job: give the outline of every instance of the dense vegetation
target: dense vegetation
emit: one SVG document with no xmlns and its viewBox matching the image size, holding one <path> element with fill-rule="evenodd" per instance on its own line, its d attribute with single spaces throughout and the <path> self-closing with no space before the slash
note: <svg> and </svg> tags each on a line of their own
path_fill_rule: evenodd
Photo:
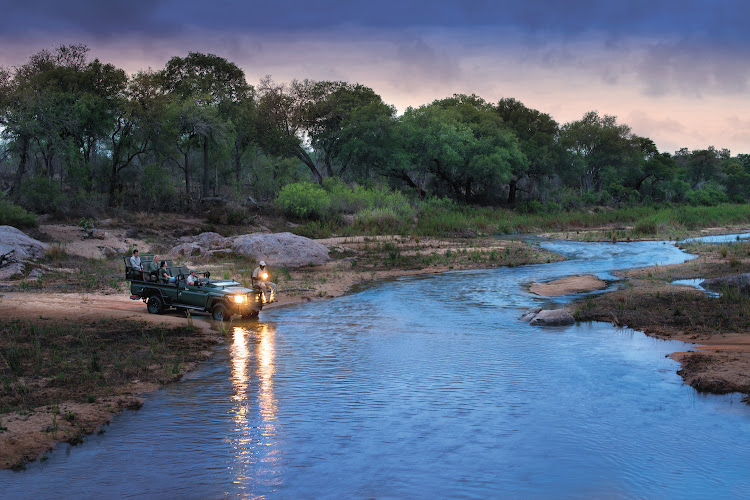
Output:
<svg viewBox="0 0 750 500">
<path fill-rule="evenodd" d="M 724 203 L 744 203 L 750 193 L 750 155 L 731 156 L 728 150 L 712 148 L 661 153 L 650 139 L 638 136 L 612 116 L 588 112 L 580 120 L 560 125 L 545 113 L 527 107 L 511 97 L 492 104 L 475 95 L 455 95 L 399 114 L 370 88 L 356 83 L 305 80 L 279 84 L 266 77 L 255 86 L 247 84 L 243 71 L 233 63 L 215 55 L 196 53 L 170 59 L 162 70 L 144 70 L 130 76 L 114 65 L 89 59 L 86 46 L 72 45 L 34 54 L 20 67 L 0 69 L 0 186 L 8 200 L 0 211 L 33 225 L 36 221 L 13 207 L 60 216 L 93 216 L 105 209 L 187 211 L 210 199 L 239 204 L 252 200 L 321 226 L 341 223 L 341 217 L 352 215 L 355 225 L 372 228 L 400 226 L 416 216 L 427 218 L 436 213 L 460 218 L 464 206 L 475 207 L 471 216 L 492 219 L 491 209 L 501 207 L 532 216 L 582 210 L 587 207 L 625 207 L 675 205 L 714 206 Z"/>
</svg>

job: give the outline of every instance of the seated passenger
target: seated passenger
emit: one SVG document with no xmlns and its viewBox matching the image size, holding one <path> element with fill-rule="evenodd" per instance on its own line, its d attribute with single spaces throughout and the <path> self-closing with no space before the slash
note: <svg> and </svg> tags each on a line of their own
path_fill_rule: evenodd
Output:
<svg viewBox="0 0 750 500">
<path fill-rule="evenodd" d="M 144 279 L 143 272 L 143 267 L 141 263 L 141 260 L 139 256 L 139 249 L 133 249 L 133 254 L 129 260 L 130 265 L 132 268 L 132 277 L 138 279 Z"/>
<path fill-rule="evenodd" d="M 252 283 L 260 288 L 265 299 L 266 293 L 270 289 L 270 296 L 266 300 L 269 302 L 275 302 L 276 288 L 276 284 L 272 282 L 268 281 L 269 277 L 269 273 L 266 269 L 266 263 L 261 260 L 258 267 L 252 272 Z"/>
<path fill-rule="evenodd" d="M 172 284 L 176 282 L 176 278 L 169 275 L 167 271 L 166 265 L 166 261 L 162 260 L 160 265 L 159 272 L 159 276 L 160 280 L 168 284 Z"/>
<path fill-rule="evenodd" d="M 187 278 L 187 284 L 192 286 L 196 286 L 200 284 L 199 279 L 196 275 L 196 271 L 194 270 L 190 270 L 190 272 Z"/>
<path fill-rule="evenodd" d="M 159 256 L 155 255 L 153 257 L 153 261 L 149 262 L 146 266 L 145 272 L 148 274 L 149 278 L 153 278 L 152 281 L 158 281 L 158 272 L 159 268 L 158 257 Z"/>
</svg>

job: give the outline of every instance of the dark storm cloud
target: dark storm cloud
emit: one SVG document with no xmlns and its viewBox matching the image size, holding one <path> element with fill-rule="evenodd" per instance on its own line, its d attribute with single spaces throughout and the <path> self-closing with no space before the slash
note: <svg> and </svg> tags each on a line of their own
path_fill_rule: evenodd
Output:
<svg viewBox="0 0 750 500">
<path fill-rule="evenodd" d="M 359 2 L 348 0 L 320 0 L 316 2 L 289 0 L 283 2 L 220 0 L 135 0 L 124 2 L 81 0 L 44 0 L 6 1 L 0 20 L 0 31 L 4 36 L 21 35 L 31 30 L 75 31 L 88 35 L 110 35 L 120 32 L 134 32 L 157 37 L 193 26 L 209 30 L 240 32 L 251 30 L 260 32 L 329 30 L 341 26 L 395 29 L 421 27 L 457 28 L 508 27 L 573 36 L 592 30 L 607 33 L 611 36 L 697 34 L 730 42 L 741 42 L 750 38 L 743 22 L 750 10 L 750 3 L 740 0 L 630 0 L 614 1 L 592 0 L 557 0 L 495 1 L 488 0 L 432 1 L 385 0 L 373 2 Z"/>
</svg>

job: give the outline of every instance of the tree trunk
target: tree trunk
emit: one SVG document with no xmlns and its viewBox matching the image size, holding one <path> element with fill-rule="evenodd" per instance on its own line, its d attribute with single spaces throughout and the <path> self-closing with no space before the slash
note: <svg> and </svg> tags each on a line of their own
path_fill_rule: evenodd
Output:
<svg viewBox="0 0 750 500">
<path fill-rule="evenodd" d="M 184 162 L 185 182 L 186 196 L 187 200 L 188 208 L 190 208 L 191 192 L 190 178 L 189 169 L 189 149 L 184 155 Z"/>
<path fill-rule="evenodd" d="M 17 195 L 20 191 L 21 184 L 24 176 L 27 165 L 28 158 L 29 138 L 24 135 L 21 139 L 21 145 L 20 160 L 17 172 L 16 173 L 14 181 L 14 190 Z"/>
<path fill-rule="evenodd" d="M 508 198 L 507 201 L 508 205 L 514 205 L 516 200 L 517 184 L 518 180 L 514 179 L 510 181 L 509 186 Z"/>
<path fill-rule="evenodd" d="M 209 189 L 210 185 L 209 176 L 208 146 L 209 137 L 208 136 L 204 136 L 203 153 L 203 182 L 202 197 L 209 197 Z"/>
<path fill-rule="evenodd" d="M 302 148 L 298 148 L 298 149 L 295 153 L 296 156 L 307 165 L 311 172 L 313 176 L 315 182 L 322 185 L 323 178 L 315 164 L 310 157 Z"/>
</svg>

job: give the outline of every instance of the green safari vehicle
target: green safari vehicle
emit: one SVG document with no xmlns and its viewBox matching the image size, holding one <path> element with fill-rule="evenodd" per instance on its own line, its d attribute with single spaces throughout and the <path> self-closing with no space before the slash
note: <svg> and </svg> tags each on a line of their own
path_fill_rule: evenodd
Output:
<svg viewBox="0 0 750 500">
<path fill-rule="evenodd" d="M 188 285 L 187 280 L 190 271 L 185 267 L 173 265 L 171 261 L 167 260 L 167 273 L 177 279 L 172 283 L 167 283 L 156 276 L 151 276 L 131 267 L 128 257 L 124 257 L 126 273 L 126 279 L 130 280 L 131 300 L 143 300 L 150 314 L 159 314 L 172 308 L 179 310 L 205 311 L 211 314 L 214 320 L 221 321 L 237 315 L 247 318 L 257 318 L 263 305 L 263 299 L 261 289 L 250 289 L 233 280 L 210 280 L 210 272 L 202 273 L 203 277 L 196 281 L 195 285 Z M 148 262 L 153 259 L 153 255 L 141 255 L 142 262 Z"/>
</svg>

